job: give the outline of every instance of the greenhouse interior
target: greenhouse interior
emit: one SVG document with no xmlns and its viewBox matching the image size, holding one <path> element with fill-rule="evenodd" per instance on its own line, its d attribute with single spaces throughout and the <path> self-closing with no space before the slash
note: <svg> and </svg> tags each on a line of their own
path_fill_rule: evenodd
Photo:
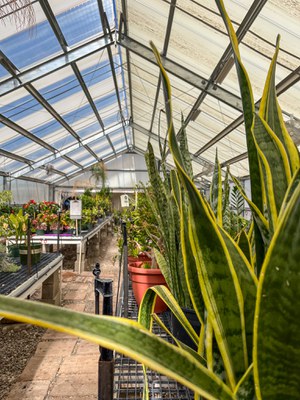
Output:
<svg viewBox="0 0 300 400">
<path fill-rule="evenodd" d="M 126 399 L 227 400 L 300 400 L 300 69 L 300 0 L 0 0 L 0 366 L 0 400 Z"/>
</svg>

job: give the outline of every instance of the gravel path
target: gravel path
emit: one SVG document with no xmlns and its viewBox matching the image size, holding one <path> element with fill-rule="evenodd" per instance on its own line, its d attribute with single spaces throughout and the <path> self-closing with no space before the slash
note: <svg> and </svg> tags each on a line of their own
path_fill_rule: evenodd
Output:
<svg viewBox="0 0 300 400">
<path fill-rule="evenodd" d="M 30 357 L 33 355 L 40 340 L 45 331 L 44 329 L 24 324 L 10 324 L 4 325 L 0 325 L 0 341 L 1 345 L 0 356 L 0 364 L 1 368 L 0 377 L 0 400 L 5 399 L 7 394 L 8 394 L 12 385 L 17 379 L 22 372 Z"/>
</svg>

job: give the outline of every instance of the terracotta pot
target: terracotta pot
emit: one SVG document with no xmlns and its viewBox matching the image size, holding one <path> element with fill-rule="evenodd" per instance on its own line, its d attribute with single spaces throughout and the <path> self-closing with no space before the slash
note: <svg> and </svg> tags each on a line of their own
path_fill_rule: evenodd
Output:
<svg viewBox="0 0 300 400">
<path fill-rule="evenodd" d="M 140 254 L 142 255 L 136 256 L 138 257 L 134 256 L 128 256 L 128 263 L 131 263 L 141 261 L 151 261 L 151 258 L 146 255 Z"/>
<path fill-rule="evenodd" d="M 132 283 L 132 287 L 135 299 L 138 305 L 140 305 L 142 299 L 147 289 L 152 286 L 159 285 L 166 285 L 166 282 L 160 270 L 161 269 L 153 269 L 141 268 L 142 263 L 144 262 L 141 261 L 137 262 L 133 262 L 128 265 L 128 269 Z M 159 313 L 166 311 L 167 307 L 163 301 L 157 297 L 154 312 Z"/>
</svg>

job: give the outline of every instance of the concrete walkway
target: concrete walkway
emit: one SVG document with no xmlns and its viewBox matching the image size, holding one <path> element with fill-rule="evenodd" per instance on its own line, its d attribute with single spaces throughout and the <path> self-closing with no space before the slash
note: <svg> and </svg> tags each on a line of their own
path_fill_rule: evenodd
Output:
<svg viewBox="0 0 300 400">
<path fill-rule="evenodd" d="M 8 395 L 6 400 L 28 399 L 32 400 L 69 399 L 97 399 L 97 381 L 99 350 L 97 345 L 63 333 L 47 330 L 37 347 L 36 352 L 27 364 L 23 372 Z M 94 313 L 94 279 L 91 272 L 84 272 L 80 275 L 68 270 L 62 272 L 63 306 L 73 310 Z M 100 260 L 102 273 L 101 277 L 114 279 L 114 292 L 115 294 L 118 280 L 118 262 L 113 263 L 113 257 L 117 254 L 116 239 L 109 236 L 102 243 Z"/>
</svg>

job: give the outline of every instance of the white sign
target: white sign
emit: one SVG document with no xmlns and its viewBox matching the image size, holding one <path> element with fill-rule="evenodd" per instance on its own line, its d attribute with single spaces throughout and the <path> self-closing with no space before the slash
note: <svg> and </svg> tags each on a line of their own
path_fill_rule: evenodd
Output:
<svg viewBox="0 0 300 400">
<path fill-rule="evenodd" d="M 80 200 L 71 200 L 70 203 L 70 218 L 73 219 L 81 219 L 82 217 L 82 201 Z"/>
<path fill-rule="evenodd" d="M 121 202 L 121 207 L 129 207 L 129 196 L 126 194 L 120 196 Z"/>
</svg>

